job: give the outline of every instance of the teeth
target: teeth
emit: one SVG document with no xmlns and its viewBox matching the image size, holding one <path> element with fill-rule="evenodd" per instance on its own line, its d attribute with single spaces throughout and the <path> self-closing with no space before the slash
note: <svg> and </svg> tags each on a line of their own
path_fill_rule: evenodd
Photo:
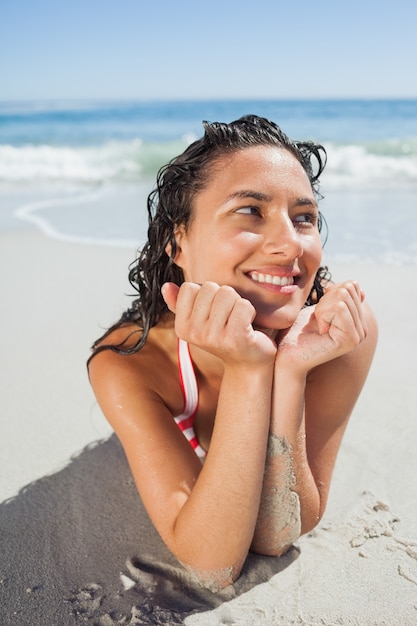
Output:
<svg viewBox="0 0 417 626">
<path fill-rule="evenodd" d="M 282 276 L 282 277 L 274 275 L 260 273 L 258 272 L 254 272 L 249 274 L 250 278 L 256 282 L 271 284 L 281 286 L 285 286 L 294 284 L 294 278 L 291 276 Z"/>
</svg>

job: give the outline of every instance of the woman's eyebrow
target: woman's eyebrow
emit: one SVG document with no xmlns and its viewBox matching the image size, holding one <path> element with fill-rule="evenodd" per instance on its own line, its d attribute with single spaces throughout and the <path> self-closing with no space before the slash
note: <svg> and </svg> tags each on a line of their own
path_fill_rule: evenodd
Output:
<svg viewBox="0 0 417 626">
<path fill-rule="evenodd" d="M 233 200 L 238 199 L 247 199 L 249 198 L 254 199 L 260 202 L 270 202 L 274 199 L 270 195 L 265 193 L 253 190 L 240 190 L 228 195 L 225 200 L 225 204 Z M 312 206 L 317 208 L 317 202 L 312 198 L 305 197 L 301 197 L 296 199 L 294 203 L 295 206 Z"/>
<path fill-rule="evenodd" d="M 256 200 L 265 202 L 272 201 L 272 197 L 265 193 L 252 190 L 240 190 L 231 194 L 226 197 L 225 202 L 228 202 L 235 199 L 239 199 L 252 198 Z"/>
<path fill-rule="evenodd" d="M 314 199 L 310 198 L 301 197 L 296 200 L 295 205 L 300 206 L 312 206 L 316 208 L 318 208 L 318 204 L 317 203 Z"/>
</svg>

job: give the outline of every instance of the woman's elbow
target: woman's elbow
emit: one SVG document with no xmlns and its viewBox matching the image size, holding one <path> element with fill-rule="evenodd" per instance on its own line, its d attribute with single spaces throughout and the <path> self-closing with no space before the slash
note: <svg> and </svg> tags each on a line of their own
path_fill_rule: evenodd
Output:
<svg viewBox="0 0 417 626">
<path fill-rule="evenodd" d="M 259 545 L 259 546 L 255 544 L 251 546 L 251 552 L 258 555 L 263 556 L 274 557 L 278 558 L 286 554 L 290 550 L 294 543 L 284 545 L 277 543 L 278 544 L 266 545 Z"/>
<path fill-rule="evenodd" d="M 251 552 L 261 555 L 267 556 L 280 557 L 287 553 L 296 541 L 303 535 L 308 533 L 316 527 L 324 513 L 316 510 L 310 511 L 309 515 L 301 515 L 301 519 L 291 520 L 282 528 L 277 530 L 266 525 L 257 529 L 251 545 Z"/>
<path fill-rule="evenodd" d="M 196 583 L 200 586 L 214 593 L 218 593 L 235 582 L 240 576 L 242 565 L 233 565 L 226 567 L 212 568 L 206 569 L 182 563 L 182 564 L 190 576 L 192 581 Z"/>
</svg>

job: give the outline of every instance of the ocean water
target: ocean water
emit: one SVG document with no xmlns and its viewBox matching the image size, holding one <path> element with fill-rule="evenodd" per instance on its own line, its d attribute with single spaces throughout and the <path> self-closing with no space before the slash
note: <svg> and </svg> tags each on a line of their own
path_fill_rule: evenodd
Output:
<svg viewBox="0 0 417 626">
<path fill-rule="evenodd" d="M 257 101 L 96 102 L 0 102 L 0 231 L 35 226 L 48 236 L 85 243 L 137 247 L 146 237 L 146 196 L 152 188 L 157 170 L 202 133 L 201 121 L 230 121 L 250 112 L 272 118 L 292 139 L 311 139 L 324 144 L 328 154 L 328 164 L 321 178 L 322 210 L 330 228 L 325 248 L 325 260 L 397 264 L 417 264 L 417 234 L 414 226 L 417 207 L 417 100 Z"/>
</svg>

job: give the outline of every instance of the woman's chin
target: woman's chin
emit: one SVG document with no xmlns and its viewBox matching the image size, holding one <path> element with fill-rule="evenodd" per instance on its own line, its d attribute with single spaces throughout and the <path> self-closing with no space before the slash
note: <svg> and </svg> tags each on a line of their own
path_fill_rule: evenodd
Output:
<svg viewBox="0 0 417 626">
<path fill-rule="evenodd" d="M 291 327 L 297 318 L 299 311 L 290 312 L 290 311 L 285 312 L 281 309 L 271 314 L 257 314 L 253 323 L 254 328 L 261 330 L 266 334 L 273 337 L 277 332 Z"/>
</svg>

